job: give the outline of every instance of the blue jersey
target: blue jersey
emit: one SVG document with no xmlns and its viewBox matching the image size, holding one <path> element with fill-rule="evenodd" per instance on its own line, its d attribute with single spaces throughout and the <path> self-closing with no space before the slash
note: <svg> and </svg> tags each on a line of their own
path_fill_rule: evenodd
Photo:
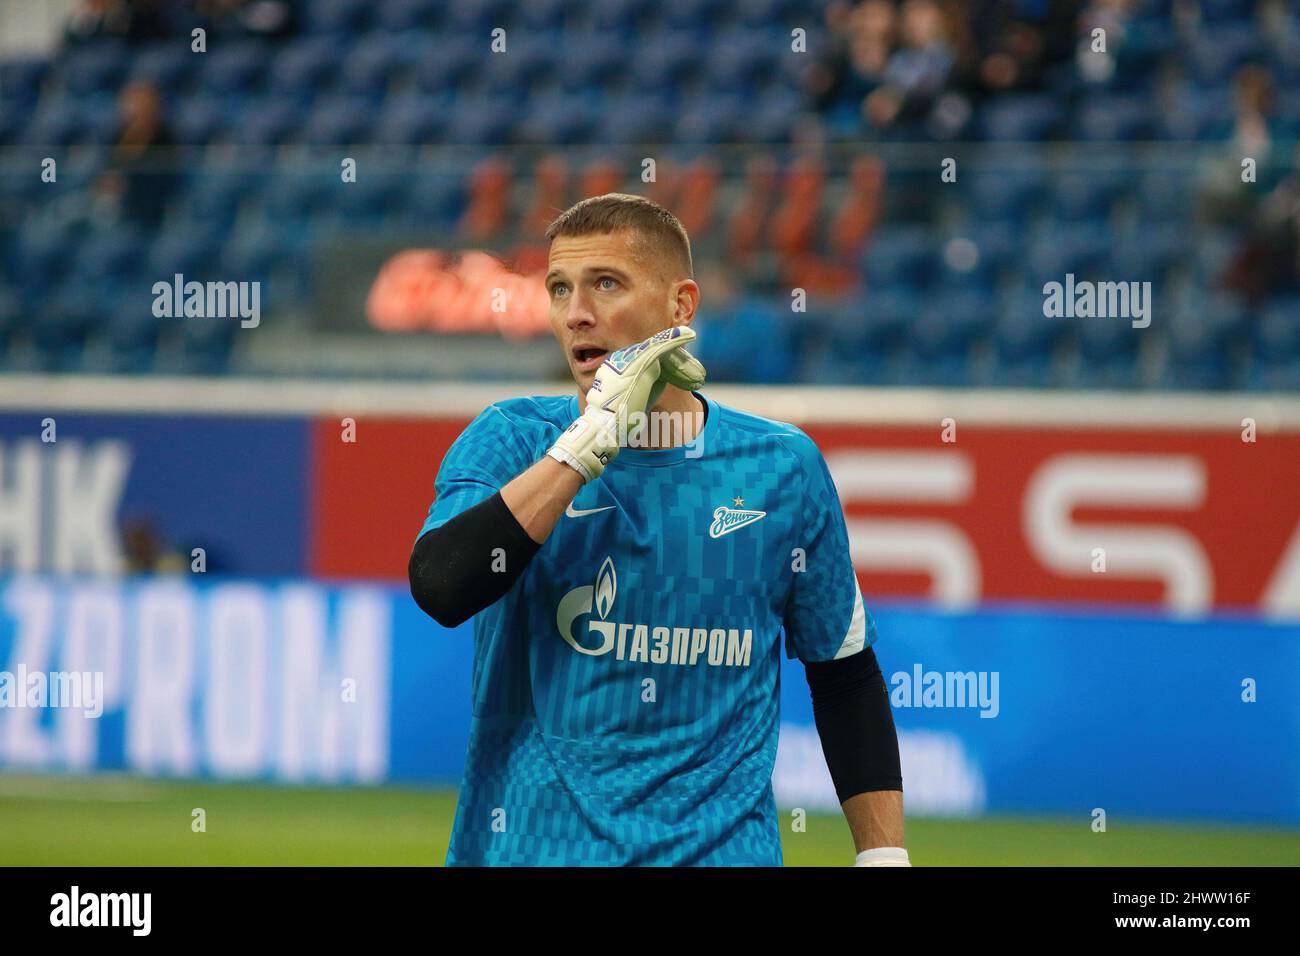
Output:
<svg viewBox="0 0 1300 956">
<path fill-rule="evenodd" d="M 839 499 L 820 451 L 801 429 L 722 406 L 697 393 L 707 404 L 706 425 L 691 444 L 669 449 L 624 448 L 599 478 L 584 486 L 509 593 L 475 617 L 471 728 L 447 865 L 782 865 L 782 855 L 771 779 L 778 743 L 781 634 L 787 656 L 815 663 L 858 653 L 875 641 L 875 628 L 858 590 Z M 576 396 L 520 398 L 491 405 L 452 444 L 436 477 L 436 498 L 420 535 L 489 497 L 539 459 L 580 412 Z"/>
</svg>

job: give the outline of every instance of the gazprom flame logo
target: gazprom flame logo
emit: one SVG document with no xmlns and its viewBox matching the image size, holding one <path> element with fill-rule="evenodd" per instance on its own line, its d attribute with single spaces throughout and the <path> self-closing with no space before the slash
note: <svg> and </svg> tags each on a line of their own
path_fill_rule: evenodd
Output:
<svg viewBox="0 0 1300 956">
<path fill-rule="evenodd" d="M 595 588 L 595 608 L 601 619 L 606 619 L 615 599 L 617 591 L 617 578 L 611 558 L 607 557 L 603 563 L 598 573 Z"/>
<path fill-rule="evenodd" d="M 585 654 L 596 656 L 609 652 L 614 647 L 616 624 L 607 620 L 617 595 L 617 577 L 611 557 L 607 557 L 602 564 L 597 575 L 595 586 L 583 586 L 570 591 L 560 600 L 556 620 L 558 630 L 565 641 L 576 650 Z M 588 622 L 588 633 L 600 633 L 603 638 L 601 645 L 594 649 L 585 647 L 577 641 L 572 632 L 573 624 L 579 616 L 593 612 L 593 597 L 595 610 L 600 619 Z"/>
</svg>

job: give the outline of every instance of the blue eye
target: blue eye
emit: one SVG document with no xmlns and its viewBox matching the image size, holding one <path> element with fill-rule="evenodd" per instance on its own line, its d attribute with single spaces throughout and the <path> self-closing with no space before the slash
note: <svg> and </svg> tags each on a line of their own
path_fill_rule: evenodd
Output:
<svg viewBox="0 0 1300 956">
<path fill-rule="evenodd" d="M 599 283 L 610 282 L 616 285 L 618 284 L 616 280 L 611 277 L 607 276 L 598 280 Z"/>
</svg>

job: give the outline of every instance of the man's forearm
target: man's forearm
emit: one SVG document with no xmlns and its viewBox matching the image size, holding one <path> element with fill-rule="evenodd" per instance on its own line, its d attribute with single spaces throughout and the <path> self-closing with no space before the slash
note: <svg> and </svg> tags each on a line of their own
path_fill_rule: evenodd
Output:
<svg viewBox="0 0 1300 956">
<path fill-rule="evenodd" d="M 568 506 L 584 483 L 582 476 L 574 469 L 547 456 L 541 459 L 506 484 L 501 490 L 502 499 L 531 539 L 540 544 L 545 541 Z"/>
<path fill-rule="evenodd" d="M 849 825 L 857 852 L 878 847 L 904 847 L 903 792 L 898 790 L 883 790 L 860 793 L 843 802 L 842 808 Z"/>
</svg>

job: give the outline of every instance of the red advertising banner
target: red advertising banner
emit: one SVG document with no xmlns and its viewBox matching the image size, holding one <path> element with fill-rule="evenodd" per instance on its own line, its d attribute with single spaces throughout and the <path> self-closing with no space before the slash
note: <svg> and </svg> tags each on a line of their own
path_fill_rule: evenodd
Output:
<svg viewBox="0 0 1300 956">
<path fill-rule="evenodd" d="M 984 424 L 943 426 L 805 425 L 829 462 L 848 521 L 851 545 L 865 596 L 927 597 L 950 607 L 985 601 L 1031 601 L 1153 605 L 1186 615 L 1227 607 L 1287 616 L 1300 615 L 1300 435 L 1292 433 L 1248 435 L 1230 429 L 999 427 Z M 317 421 L 314 427 L 310 571 L 324 577 L 404 580 L 408 554 L 433 496 L 433 482 L 444 452 L 470 419 L 461 417 L 436 420 L 358 419 L 355 442 L 340 442 L 338 421 Z"/>
</svg>

